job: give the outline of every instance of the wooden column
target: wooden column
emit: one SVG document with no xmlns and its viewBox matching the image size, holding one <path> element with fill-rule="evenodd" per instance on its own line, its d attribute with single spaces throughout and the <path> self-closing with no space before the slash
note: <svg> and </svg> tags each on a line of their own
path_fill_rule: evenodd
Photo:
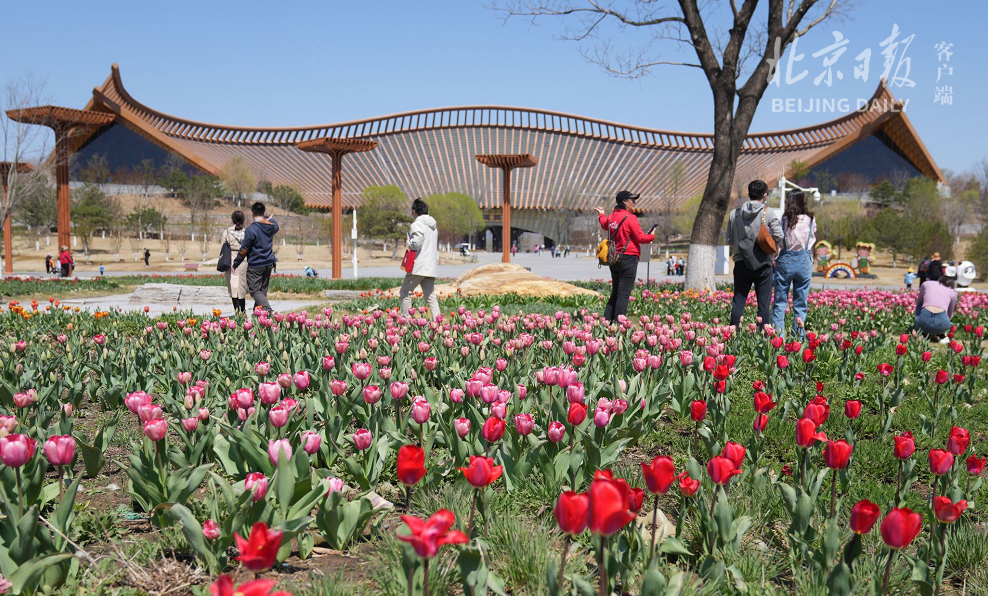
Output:
<svg viewBox="0 0 988 596">
<path fill-rule="evenodd" d="M 502 263 L 511 263 L 511 215 L 510 194 L 511 168 L 503 168 L 503 191 L 502 214 Z"/>
<path fill-rule="evenodd" d="M 502 263 L 511 263 L 511 208 L 510 199 L 511 169 L 535 166 L 539 161 L 531 154 L 479 154 L 475 156 L 477 161 L 489 167 L 501 169 L 503 174 L 502 221 Z"/>
<path fill-rule="evenodd" d="M 10 193 L 9 185 L 12 169 L 16 167 L 16 173 L 30 173 L 33 169 L 33 165 L 23 162 L 0 162 L 0 177 L 2 177 L 2 199 L 6 215 L 3 223 L 4 245 L 4 269 L 5 275 L 13 275 L 12 241 L 12 227 Z"/>
<path fill-rule="evenodd" d="M 342 161 L 343 155 L 341 151 L 333 151 L 332 156 L 332 233 L 331 237 L 332 245 L 332 279 L 342 279 Z"/>
<path fill-rule="evenodd" d="M 332 252 L 332 279 L 342 279 L 342 166 L 343 156 L 348 153 L 370 151 L 377 147 L 377 141 L 359 138 L 341 138 L 323 137 L 297 143 L 296 146 L 302 151 L 327 154 L 331 157 L 332 171 L 332 197 L 331 204 L 332 226 L 331 236 Z"/>
</svg>

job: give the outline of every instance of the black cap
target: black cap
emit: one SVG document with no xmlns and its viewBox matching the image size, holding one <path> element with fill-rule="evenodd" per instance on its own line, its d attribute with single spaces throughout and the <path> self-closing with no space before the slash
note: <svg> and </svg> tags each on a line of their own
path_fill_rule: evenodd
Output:
<svg viewBox="0 0 988 596">
<path fill-rule="evenodd" d="M 619 204 L 627 200 L 637 200 L 640 195 L 626 190 L 622 190 L 616 194 L 616 200 Z"/>
</svg>

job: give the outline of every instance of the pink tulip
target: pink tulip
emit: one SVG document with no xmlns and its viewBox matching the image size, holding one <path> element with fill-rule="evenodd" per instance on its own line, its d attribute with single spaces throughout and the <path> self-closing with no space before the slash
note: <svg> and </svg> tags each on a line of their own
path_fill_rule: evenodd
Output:
<svg viewBox="0 0 988 596">
<path fill-rule="evenodd" d="M 234 396 L 239 407 L 245 409 L 254 406 L 255 397 L 252 389 L 244 388 L 235 392 Z"/>
<path fill-rule="evenodd" d="M 454 428 L 458 435 L 461 439 L 465 438 L 469 433 L 471 425 L 470 419 L 464 418 L 459 418 L 454 421 Z"/>
<path fill-rule="evenodd" d="M 521 413 L 514 417 L 515 428 L 520 435 L 525 436 L 531 433 L 534 427 L 534 419 L 529 413 Z"/>
<path fill-rule="evenodd" d="M 352 371 L 355 377 L 359 380 L 366 380 L 370 376 L 372 368 L 370 363 L 362 362 L 355 362 L 352 366 Z"/>
<path fill-rule="evenodd" d="M 598 407 L 595 412 L 593 420 L 594 423 L 597 427 L 602 428 L 606 426 L 610 420 L 610 416 L 607 410 L 602 408 Z"/>
<path fill-rule="evenodd" d="M 191 372 L 178 372 L 177 375 L 177 379 L 179 383 L 183 385 L 187 385 L 191 380 L 192 376 Z"/>
<path fill-rule="evenodd" d="M 306 371 L 301 371 L 294 374 L 293 381 L 295 386 L 297 390 L 303 392 L 307 390 L 310 384 L 310 374 Z"/>
<path fill-rule="evenodd" d="M 363 390 L 363 396 L 365 403 L 372 405 L 376 403 L 380 400 L 381 396 L 381 390 L 379 386 L 373 385 L 368 385 Z"/>
<path fill-rule="evenodd" d="M 189 433 L 193 433 L 197 430 L 199 422 L 198 418 L 194 417 L 185 418 L 180 421 L 184 429 Z"/>
<path fill-rule="evenodd" d="M 359 429 L 353 434 L 352 439 L 357 450 L 363 451 L 370 447 L 373 439 L 372 433 L 366 429 Z"/>
<path fill-rule="evenodd" d="M 455 403 L 462 403 L 464 394 L 464 390 L 458 388 L 450 389 L 450 400 Z"/>
<path fill-rule="evenodd" d="M 280 404 L 271 408 L 269 412 L 269 420 L 273 427 L 280 428 L 286 426 L 288 422 L 289 414 L 289 410 L 284 405 Z"/>
<path fill-rule="evenodd" d="M 210 412 L 208 408 L 200 407 L 197 412 L 197 416 L 200 422 L 207 422 L 210 416 Z"/>
<path fill-rule="evenodd" d="M 46 440 L 43 446 L 43 451 L 45 456 L 53 466 L 61 466 L 70 465 L 75 457 L 76 449 L 76 441 L 71 435 L 61 435 L 59 436 L 53 436 Z"/>
<path fill-rule="evenodd" d="M 396 381 L 391 383 L 389 388 L 393 399 L 399 400 L 404 398 L 408 394 L 409 388 L 408 384 L 400 381 Z"/>
<path fill-rule="evenodd" d="M 283 389 L 287 389 L 291 387 L 292 383 L 292 376 L 287 373 L 282 373 L 277 376 L 277 382 Z"/>
<path fill-rule="evenodd" d="M 504 420 L 506 417 L 506 404 L 502 402 L 497 402 L 491 406 L 491 415 L 500 420 Z"/>
<path fill-rule="evenodd" d="M 23 434 L 10 434 L 0 438 L 0 462 L 9 467 L 14 468 L 21 467 L 32 458 L 36 449 L 36 441 L 32 438 Z"/>
<path fill-rule="evenodd" d="M 207 519 L 203 524 L 203 536 L 208 540 L 213 541 L 220 537 L 221 533 L 218 525 L 213 519 Z"/>
<path fill-rule="evenodd" d="M 338 397 L 344 394 L 347 390 L 347 382 L 340 380 L 334 380 L 330 382 L 330 390 L 333 395 Z"/>
<path fill-rule="evenodd" d="M 269 458 L 273 464 L 278 465 L 279 459 L 284 458 L 286 462 L 290 460 L 293 453 L 291 445 L 287 439 L 278 439 L 276 440 L 269 440 L 268 449 Z"/>
<path fill-rule="evenodd" d="M 431 408 L 429 402 L 424 399 L 418 399 L 411 405 L 411 414 L 414 421 L 418 424 L 423 424 L 429 420 Z"/>
<path fill-rule="evenodd" d="M 167 422 L 161 418 L 154 418 L 146 421 L 143 426 L 144 434 L 153 441 L 159 441 L 165 438 L 167 431 Z"/>
<path fill-rule="evenodd" d="M 248 491 L 252 493 L 254 502 L 263 500 L 266 494 L 268 486 L 268 479 L 260 472 L 253 472 L 248 474 L 245 480 L 245 491 Z"/>
<path fill-rule="evenodd" d="M 311 431 L 304 431 L 301 436 L 301 441 L 305 452 L 310 455 L 315 454 L 319 449 L 321 445 L 321 437 L 318 433 Z"/>
<path fill-rule="evenodd" d="M 561 423 L 557 421 L 551 421 L 548 427 L 547 435 L 550 442 L 557 443 L 561 441 L 565 434 L 565 426 Z"/>
<path fill-rule="evenodd" d="M 326 495 L 336 492 L 342 492 L 344 487 L 344 482 L 339 478 L 335 477 L 331 477 L 327 479 L 326 484 L 327 490 Z"/>
<path fill-rule="evenodd" d="M 138 409 L 141 405 L 150 404 L 152 400 L 151 396 L 142 391 L 127 394 L 125 401 L 125 405 L 132 413 L 136 414 L 138 413 Z"/>
<path fill-rule="evenodd" d="M 261 403 L 268 405 L 276 404 L 281 398 L 281 386 L 276 383 L 261 383 L 258 387 L 258 393 Z"/>
<path fill-rule="evenodd" d="M 270 373 L 270 363 L 262 361 L 255 364 L 255 371 L 258 376 L 262 378 L 266 376 Z"/>
</svg>

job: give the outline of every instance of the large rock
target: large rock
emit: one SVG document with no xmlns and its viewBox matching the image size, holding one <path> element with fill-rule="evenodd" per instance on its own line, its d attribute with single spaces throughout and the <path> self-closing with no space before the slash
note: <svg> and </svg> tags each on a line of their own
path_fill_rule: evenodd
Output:
<svg viewBox="0 0 988 596">
<path fill-rule="evenodd" d="M 565 282 L 539 276 L 516 264 L 495 263 L 470 269 L 450 284 L 437 286 L 436 290 L 442 298 L 459 292 L 468 295 L 488 295 L 511 294 L 536 297 L 553 296 L 598 295 L 597 292 L 575 286 Z M 399 288 L 393 290 L 396 294 Z"/>
</svg>

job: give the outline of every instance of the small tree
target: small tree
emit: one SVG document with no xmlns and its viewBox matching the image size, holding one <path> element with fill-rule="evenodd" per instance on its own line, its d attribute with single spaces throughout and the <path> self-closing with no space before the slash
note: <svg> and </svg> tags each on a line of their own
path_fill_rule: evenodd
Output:
<svg viewBox="0 0 988 596">
<path fill-rule="evenodd" d="M 967 259 L 974 263 L 980 280 L 985 280 L 988 276 L 988 226 L 983 226 L 980 231 L 968 248 L 966 255 Z"/>
<path fill-rule="evenodd" d="M 463 237 L 482 229 L 485 225 L 482 214 L 474 199 L 463 193 L 447 193 L 440 195 L 430 195 L 424 199 L 429 206 L 430 214 L 436 219 L 440 242 L 454 244 L 461 241 Z"/>
<path fill-rule="evenodd" d="M 188 179 L 180 191 L 180 195 L 186 203 L 190 212 L 190 222 L 194 229 L 201 219 L 206 219 L 210 210 L 216 205 L 216 199 L 222 196 L 223 188 L 219 180 L 211 176 L 196 176 Z"/>
<path fill-rule="evenodd" d="M 275 205 L 286 211 L 303 215 L 307 214 L 308 210 L 305 204 L 304 199 L 299 191 L 293 187 L 286 185 L 279 185 L 272 188 L 270 193 L 268 193 Z"/>
<path fill-rule="evenodd" d="M 119 253 L 123 240 L 122 231 L 119 227 L 115 227 L 110 234 L 108 245 L 113 256 L 114 262 L 120 262 Z"/>
<path fill-rule="evenodd" d="M 137 229 L 131 228 L 132 233 L 128 235 L 128 243 L 132 251 L 134 258 L 134 262 L 138 262 L 141 257 L 141 250 L 144 245 Z"/>
<path fill-rule="evenodd" d="M 247 163 L 239 156 L 235 156 L 227 162 L 222 171 L 220 177 L 227 191 L 232 197 L 237 207 L 243 207 L 247 200 L 253 194 L 256 184 L 256 180 Z"/>
<path fill-rule="evenodd" d="M 91 245 L 92 234 L 97 231 L 111 228 L 119 218 L 119 206 L 115 201 L 108 197 L 96 186 L 92 184 L 87 184 L 77 191 L 72 211 L 76 234 L 80 237 L 83 243 L 83 249 L 88 261 Z"/>
<path fill-rule="evenodd" d="M 167 221 L 167 217 L 153 207 L 147 207 L 140 211 L 136 206 L 133 211 L 127 215 L 127 223 L 130 228 L 138 232 L 138 236 L 147 237 L 157 232 L 163 228 Z"/>
<path fill-rule="evenodd" d="M 189 235 L 183 232 L 176 237 L 175 244 L 176 248 L 179 253 L 181 262 L 184 262 L 189 243 L 190 242 Z"/>
<path fill-rule="evenodd" d="M 358 225 L 361 231 L 361 236 L 383 241 L 386 249 L 389 241 L 394 241 L 394 249 L 391 257 L 396 255 L 400 240 L 404 238 L 409 226 L 413 219 L 410 213 L 410 202 L 407 197 L 396 185 L 374 186 L 366 188 L 363 194 L 358 216 Z"/>
<path fill-rule="evenodd" d="M 825 238 L 838 248 L 838 259 L 842 258 L 842 248 L 851 249 L 861 238 L 859 237 L 867 222 L 864 210 L 857 201 L 846 200 L 830 201 L 821 206 L 816 213 L 819 228 L 825 231 Z"/>
<path fill-rule="evenodd" d="M 163 223 L 160 228 L 158 233 L 162 250 L 163 250 L 164 260 L 167 261 L 169 260 L 169 255 L 171 247 L 171 237 L 167 232 Z"/>
<path fill-rule="evenodd" d="M 210 225 L 208 219 L 203 219 L 199 227 L 199 230 L 197 234 L 197 240 L 201 255 L 201 260 L 206 261 L 209 247 L 210 245 L 210 237 L 212 230 Z"/>
</svg>

